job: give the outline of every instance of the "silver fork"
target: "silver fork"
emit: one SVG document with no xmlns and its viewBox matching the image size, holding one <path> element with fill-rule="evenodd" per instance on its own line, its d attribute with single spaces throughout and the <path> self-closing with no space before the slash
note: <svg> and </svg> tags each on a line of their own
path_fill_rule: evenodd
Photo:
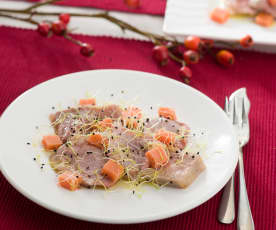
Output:
<svg viewBox="0 0 276 230">
<path fill-rule="evenodd" d="M 232 176 L 225 186 L 223 192 L 220 203 L 218 214 L 218 220 L 223 223 L 227 224 L 231 224 L 234 221 L 235 217 L 235 202 L 234 183 L 234 176 Z M 229 102 L 227 97 L 226 96 L 224 110 L 227 116 L 230 118 L 230 115 L 229 110 L 230 110 L 229 106 Z"/>
<path fill-rule="evenodd" d="M 249 203 L 244 175 L 243 153 L 242 148 L 248 143 L 250 134 L 249 129 L 248 115 L 245 110 L 245 102 L 244 98 L 235 97 L 233 101 L 233 124 L 238 136 L 239 144 L 239 181 L 240 188 L 239 195 L 239 204 L 237 224 L 239 230 L 254 230 L 254 224 Z M 236 102 L 236 98 L 239 101 Z M 239 104 L 236 107 L 236 103 Z"/>
</svg>

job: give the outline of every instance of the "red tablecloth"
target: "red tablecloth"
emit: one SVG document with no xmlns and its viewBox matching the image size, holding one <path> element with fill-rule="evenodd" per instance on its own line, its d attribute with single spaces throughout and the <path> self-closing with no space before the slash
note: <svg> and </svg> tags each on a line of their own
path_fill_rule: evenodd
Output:
<svg viewBox="0 0 276 230">
<path fill-rule="evenodd" d="M 56 4 L 63 5 L 71 6 L 84 7 L 90 7 L 108 10 L 122 11 L 126 12 L 139 13 L 148 14 L 159 15 L 163 15 L 165 11 L 166 4 L 166 0 L 140 0 L 140 6 L 136 9 L 132 9 L 128 7 L 124 4 L 124 0 L 64 0 L 59 2 Z M 31 1 L 40 1 L 38 0 L 28 0 Z"/>
<path fill-rule="evenodd" d="M 200 64 L 193 66 L 194 76 L 191 85 L 206 94 L 223 107 L 224 97 L 240 87 L 247 87 L 249 97 L 252 103 L 252 107 L 250 115 L 251 135 L 250 143 L 245 147 L 245 172 L 249 197 L 256 228 L 268 230 L 276 229 L 275 221 L 276 199 L 275 173 L 276 163 L 276 105 L 275 101 L 276 95 L 276 68 L 274 68 L 276 55 L 263 54 L 259 53 L 237 51 L 236 56 L 236 63 L 231 69 L 225 69 L 213 63 L 211 59 L 205 58 Z M 139 70 L 163 75 L 181 81 L 177 74 L 179 66 L 171 62 L 165 68 L 156 65 L 151 56 L 152 44 L 148 42 L 110 38 L 106 37 L 76 36 L 77 38 L 92 44 L 96 47 L 95 56 L 89 59 L 80 56 L 78 48 L 58 37 L 53 37 L 49 39 L 43 38 L 34 31 L 4 27 L 0 27 L 0 114 L 18 96 L 26 90 L 41 82 L 60 75 L 78 71 L 98 69 L 115 68 Z M 195 209 L 179 216 L 157 222 L 139 225 L 125 226 L 116 226 L 90 223 L 67 218 L 44 209 L 25 198 L 9 185 L 0 173 L 0 229 L 21 229 L 32 230 L 65 229 L 69 230 L 88 229 L 149 229 L 153 230 L 174 229 L 203 229 L 207 230 L 226 229 L 236 229 L 236 223 L 227 226 L 220 224 L 216 221 L 216 216 L 220 193 L 207 202 Z M 180 98 L 188 103 L 189 98 Z"/>
</svg>

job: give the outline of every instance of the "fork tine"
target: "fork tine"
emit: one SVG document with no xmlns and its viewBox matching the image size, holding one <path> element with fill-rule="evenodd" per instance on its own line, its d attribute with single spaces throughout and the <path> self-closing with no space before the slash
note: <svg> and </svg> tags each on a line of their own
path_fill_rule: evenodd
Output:
<svg viewBox="0 0 276 230">
<path fill-rule="evenodd" d="M 228 98 L 226 95 L 225 101 L 224 110 L 227 115 L 229 114 L 229 103 Z"/>
<path fill-rule="evenodd" d="M 237 98 L 234 97 L 232 101 L 233 103 L 232 104 L 233 108 L 232 117 L 232 121 L 233 125 L 237 124 L 238 122 L 238 120 L 236 110 L 236 106 L 235 99 Z"/>
<path fill-rule="evenodd" d="M 245 100 L 243 97 L 242 102 L 242 124 L 244 124 L 248 122 L 248 115 L 246 114 L 245 107 Z"/>
</svg>

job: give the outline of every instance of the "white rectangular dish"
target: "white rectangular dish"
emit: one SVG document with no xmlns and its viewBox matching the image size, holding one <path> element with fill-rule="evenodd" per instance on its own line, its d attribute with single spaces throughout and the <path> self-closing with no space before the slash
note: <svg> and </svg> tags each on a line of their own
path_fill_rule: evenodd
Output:
<svg viewBox="0 0 276 230">
<path fill-rule="evenodd" d="M 276 29 L 275 25 L 269 28 L 262 27 L 254 23 L 253 18 L 247 17 L 231 17 L 226 23 L 221 25 L 212 21 L 209 16 L 209 15 L 213 8 L 223 6 L 223 0 L 196 0 L 192 1 L 176 0 L 168 0 L 163 28 L 164 32 L 171 35 L 183 36 L 190 35 L 194 35 L 211 39 L 231 41 L 238 40 L 248 34 L 252 35 L 255 44 L 266 45 L 276 45 L 276 41 L 275 37 Z"/>
</svg>

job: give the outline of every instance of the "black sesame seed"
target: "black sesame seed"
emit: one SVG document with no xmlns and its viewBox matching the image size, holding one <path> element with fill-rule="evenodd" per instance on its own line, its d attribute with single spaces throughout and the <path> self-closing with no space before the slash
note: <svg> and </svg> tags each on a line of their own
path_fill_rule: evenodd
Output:
<svg viewBox="0 0 276 230">
<path fill-rule="evenodd" d="M 204 132 L 200 133 L 203 135 L 204 135 Z"/>
<path fill-rule="evenodd" d="M 34 156 L 33 160 L 36 161 L 36 158 Z"/>
<path fill-rule="evenodd" d="M 169 144 L 170 145 L 172 145 L 171 141 Z"/>
<path fill-rule="evenodd" d="M 79 178 L 79 176 L 76 176 L 76 178 Z"/>
<path fill-rule="evenodd" d="M 186 155 L 188 155 L 188 152 L 186 152 Z"/>
<path fill-rule="evenodd" d="M 122 95 L 124 92 L 124 90 L 121 90 Z"/>
<path fill-rule="evenodd" d="M 53 111 L 55 108 L 53 105 L 52 107 Z"/>
<path fill-rule="evenodd" d="M 141 145 L 140 149 L 144 149 L 143 145 L 142 147 Z"/>
<path fill-rule="evenodd" d="M 113 95 L 115 94 L 111 94 L 111 97 L 115 96 Z"/>
<path fill-rule="evenodd" d="M 118 127 L 116 126 L 113 128 L 118 129 Z"/>
<path fill-rule="evenodd" d="M 134 120 L 135 119 L 138 117 L 134 116 Z"/>
<path fill-rule="evenodd" d="M 37 126 L 34 128 L 39 129 L 39 127 Z"/>
<path fill-rule="evenodd" d="M 127 118 L 130 119 L 130 117 Z"/>
<path fill-rule="evenodd" d="M 165 122 L 167 122 L 169 121 L 165 119 Z"/>
<path fill-rule="evenodd" d="M 170 184 L 174 183 L 172 182 L 174 181 L 170 181 Z"/>
<path fill-rule="evenodd" d="M 42 167 L 43 166 L 46 164 L 42 163 Z"/>
<path fill-rule="evenodd" d="M 88 175 L 88 178 L 91 178 L 91 175 Z"/>
<path fill-rule="evenodd" d="M 122 150 L 122 152 L 125 152 L 125 150 Z"/>
<path fill-rule="evenodd" d="M 192 157 L 193 158 L 195 158 L 194 154 Z"/>
<path fill-rule="evenodd" d="M 92 154 L 94 152 L 88 151 L 87 154 Z"/>
<path fill-rule="evenodd" d="M 25 144 L 30 145 L 30 143 L 28 142 Z"/>
<path fill-rule="evenodd" d="M 66 107 L 69 109 L 70 109 L 70 106 Z"/>
<path fill-rule="evenodd" d="M 199 155 L 199 152 L 197 152 L 197 155 Z"/>
<path fill-rule="evenodd" d="M 125 155 L 128 157 L 129 157 L 129 154 Z"/>
<path fill-rule="evenodd" d="M 70 158 L 73 158 L 72 154 L 71 153 Z"/>
<path fill-rule="evenodd" d="M 175 127 L 175 125 L 172 125 L 172 127 Z"/>
<path fill-rule="evenodd" d="M 175 153 L 179 153 L 180 152 L 176 150 Z"/>
<path fill-rule="evenodd" d="M 143 126 L 145 126 L 145 123 L 143 121 Z"/>
<path fill-rule="evenodd" d="M 152 110 L 153 108 L 151 105 L 150 109 Z"/>
<path fill-rule="evenodd" d="M 171 159 L 174 157 L 170 156 L 170 160 Z"/>
<path fill-rule="evenodd" d="M 112 139 L 115 137 L 111 136 L 111 140 Z"/>
<path fill-rule="evenodd" d="M 133 189 L 132 193 L 135 194 L 135 191 Z"/>
<path fill-rule="evenodd" d="M 40 169 L 43 169 L 43 166 L 41 166 Z"/>
<path fill-rule="evenodd" d="M 196 134 L 193 134 L 193 136 L 196 136 Z"/>
<path fill-rule="evenodd" d="M 55 152 L 57 152 L 57 150 L 52 150 Z"/>
<path fill-rule="evenodd" d="M 146 122 L 149 122 L 151 120 L 148 118 L 147 117 Z"/>
<path fill-rule="evenodd" d="M 127 110 L 127 108 L 124 108 L 124 110 Z"/>
<path fill-rule="evenodd" d="M 138 123 L 140 123 L 139 119 L 137 122 Z"/>
</svg>

